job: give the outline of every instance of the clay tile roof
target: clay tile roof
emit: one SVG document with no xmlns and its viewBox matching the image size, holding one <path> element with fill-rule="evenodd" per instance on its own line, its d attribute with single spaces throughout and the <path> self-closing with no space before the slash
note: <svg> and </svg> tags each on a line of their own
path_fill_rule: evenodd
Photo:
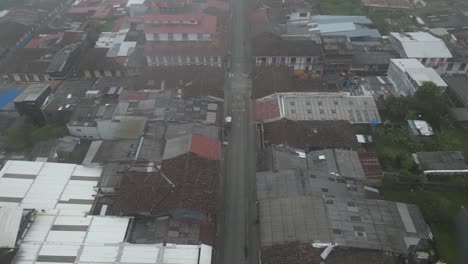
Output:
<svg viewBox="0 0 468 264">
<path fill-rule="evenodd" d="M 280 119 L 281 117 L 278 100 L 276 96 L 271 96 L 273 97 L 266 97 L 255 101 L 254 106 L 254 111 L 255 119 L 257 122 L 261 122 L 273 119 Z"/>
<path fill-rule="evenodd" d="M 320 45 L 311 40 L 296 40 L 294 41 L 286 40 L 272 33 L 263 33 L 258 35 L 252 39 L 252 54 L 255 56 L 322 56 L 322 50 Z"/>
<path fill-rule="evenodd" d="M 384 176 L 383 171 L 380 164 L 376 153 L 372 152 L 367 152 L 363 153 L 359 153 L 359 155 L 361 162 L 366 178 L 371 179 L 382 179 Z"/>
<path fill-rule="evenodd" d="M 356 149 L 360 147 L 356 139 L 356 135 L 353 125 L 347 121 L 330 121 L 326 120 L 320 121 L 292 121 L 287 119 L 283 119 L 279 121 L 263 124 L 264 138 L 265 144 L 271 144 L 278 145 L 283 144 L 292 147 L 305 150 L 312 150 L 329 148 Z"/>
<path fill-rule="evenodd" d="M 190 152 L 197 154 L 197 155 L 211 159 L 219 159 L 220 157 L 220 145 L 218 140 L 212 138 L 206 137 L 199 135 L 193 134 L 191 140 L 190 148 Z"/>
</svg>

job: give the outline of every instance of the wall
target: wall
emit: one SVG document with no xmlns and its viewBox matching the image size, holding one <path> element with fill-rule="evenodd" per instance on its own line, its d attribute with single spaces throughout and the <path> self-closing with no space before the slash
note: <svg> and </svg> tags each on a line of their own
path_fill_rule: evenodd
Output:
<svg viewBox="0 0 468 264">
<path fill-rule="evenodd" d="M 218 56 L 146 56 L 148 66 L 161 66 L 182 65 L 206 65 L 220 67 L 222 66 L 222 57 Z"/>
<path fill-rule="evenodd" d="M 73 126 L 69 124 L 67 124 L 67 128 L 70 134 L 70 135 L 82 138 L 97 139 L 101 139 L 97 129 L 97 126 L 85 126 L 81 125 Z"/>
<path fill-rule="evenodd" d="M 202 34 L 200 39 L 198 33 L 191 33 L 187 34 L 187 38 L 185 40 L 182 33 L 172 34 L 172 39 L 169 39 L 169 34 L 167 33 L 147 33 L 146 32 L 145 37 L 147 41 L 158 41 L 163 42 L 172 41 L 176 42 L 191 41 L 211 41 L 212 39 L 212 35 L 210 34 Z"/>
<path fill-rule="evenodd" d="M 117 131 L 119 124 L 119 122 L 117 122 L 110 120 L 98 120 L 97 123 L 97 129 L 101 139 L 106 140 L 110 140 L 114 139 L 116 131 Z"/>
<path fill-rule="evenodd" d="M 276 65 L 278 66 L 282 65 L 286 65 L 294 68 L 294 70 L 298 70 L 315 71 L 319 68 L 321 72 L 321 65 L 320 65 L 317 57 L 269 57 L 259 56 L 255 58 L 257 66 L 272 66 Z M 310 62 L 307 62 L 307 58 L 310 58 Z M 292 63 L 293 59 L 296 59 L 295 63 Z"/>
<path fill-rule="evenodd" d="M 391 62 L 387 73 L 388 76 L 392 81 L 397 91 L 400 95 L 404 95 L 406 96 L 411 95 L 414 93 L 414 89 L 410 82 L 407 78 L 404 72 L 401 71 L 395 64 Z"/>
</svg>

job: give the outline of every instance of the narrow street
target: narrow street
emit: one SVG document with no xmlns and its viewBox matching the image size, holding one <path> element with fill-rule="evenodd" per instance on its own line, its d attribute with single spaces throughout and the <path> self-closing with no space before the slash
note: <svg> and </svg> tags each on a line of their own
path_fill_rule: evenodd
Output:
<svg viewBox="0 0 468 264">
<path fill-rule="evenodd" d="M 251 99 L 252 85 L 249 75 L 251 69 L 250 48 L 247 27 L 248 9 L 245 0 L 231 1 L 230 54 L 231 59 L 230 70 L 226 75 L 225 99 L 227 116 L 232 116 L 232 125 L 228 132 L 228 144 L 225 149 L 225 159 L 223 181 L 221 190 L 223 195 L 221 204 L 222 212 L 220 227 L 217 259 L 217 263 L 230 264 L 258 263 L 258 235 L 255 185 L 256 158 L 254 124 L 252 118 Z"/>
</svg>

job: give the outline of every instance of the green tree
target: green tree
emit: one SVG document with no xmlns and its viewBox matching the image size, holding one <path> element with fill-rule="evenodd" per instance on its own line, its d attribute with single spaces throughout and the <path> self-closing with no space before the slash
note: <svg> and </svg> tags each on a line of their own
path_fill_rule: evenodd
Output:
<svg viewBox="0 0 468 264">
<path fill-rule="evenodd" d="M 392 122 L 400 123 L 405 121 L 407 115 L 410 109 L 409 105 L 409 101 L 407 97 L 397 97 L 391 96 L 384 101 L 385 117 Z"/>
<path fill-rule="evenodd" d="M 412 108 L 417 112 L 422 115 L 422 119 L 428 121 L 434 128 L 439 129 L 443 124 L 446 118 L 444 117 L 448 116 L 448 111 L 447 98 L 445 94 L 434 83 L 430 82 L 424 82 L 416 91 L 413 97 L 410 98 Z"/>
</svg>

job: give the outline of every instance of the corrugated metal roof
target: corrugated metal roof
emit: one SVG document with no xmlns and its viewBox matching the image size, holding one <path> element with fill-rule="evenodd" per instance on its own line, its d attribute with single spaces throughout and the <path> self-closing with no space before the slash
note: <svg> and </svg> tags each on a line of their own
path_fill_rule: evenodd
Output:
<svg viewBox="0 0 468 264">
<path fill-rule="evenodd" d="M 206 245 L 179 245 L 169 244 L 165 247 L 161 244 L 129 244 L 125 242 L 125 237 L 131 217 L 85 216 L 73 211 L 49 210 L 45 212 L 38 212 L 37 216 L 20 247 L 15 263 L 64 263 L 118 263 L 141 264 L 147 263 L 160 264 L 170 263 L 175 264 L 210 264 L 212 248 Z M 58 225 L 63 229 L 67 227 L 88 226 L 88 231 L 56 231 Z"/>
<path fill-rule="evenodd" d="M 18 230 L 21 222 L 23 209 L 19 208 L 0 208 L 0 248 L 5 247 L 10 248 L 14 248 L 16 245 Z"/>
<path fill-rule="evenodd" d="M 393 32 L 389 34 L 395 39 L 400 42 L 408 58 L 452 58 L 452 55 L 442 39 L 437 38 L 426 32 L 409 32 L 403 33 Z"/>
<path fill-rule="evenodd" d="M 97 185 L 102 169 L 101 167 L 90 168 L 80 165 L 60 163 L 32 162 L 28 161 L 8 161 L 0 172 L 0 206 L 9 207 L 18 207 L 34 209 L 44 209 L 63 208 L 78 209 L 87 212 L 91 207 L 95 192 L 93 187 Z M 10 175 L 19 175 L 22 177 L 10 177 Z"/>
</svg>

